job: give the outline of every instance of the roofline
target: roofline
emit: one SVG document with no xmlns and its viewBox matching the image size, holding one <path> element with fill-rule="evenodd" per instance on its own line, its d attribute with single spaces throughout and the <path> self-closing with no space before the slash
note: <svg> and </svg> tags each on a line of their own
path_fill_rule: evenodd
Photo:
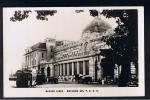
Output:
<svg viewBox="0 0 150 100">
<path fill-rule="evenodd" d="M 36 49 L 24 54 L 25 55 L 26 55 L 32 52 L 39 50 L 44 51 L 48 51 L 46 49 L 38 48 Z"/>
</svg>

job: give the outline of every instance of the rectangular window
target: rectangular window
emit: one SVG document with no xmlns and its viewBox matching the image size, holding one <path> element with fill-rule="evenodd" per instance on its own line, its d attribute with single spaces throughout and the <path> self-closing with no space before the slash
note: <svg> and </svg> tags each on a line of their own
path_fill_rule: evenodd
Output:
<svg viewBox="0 0 150 100">
<path fill-rule="evenodd" d="M 65 63 L 65 75 L 67 75 L 67 63 Z"/>
<path fill-rule="evenodd" d="M 60 65 L 58 65 L 58 74 L 60 77 Z"/>
<path fill-rule="evenodd" d="M 44 53 L 42 53 L 42 58 L 44 58 Z"/>
<path fill-rule="evenodd" d="M 87 61 L 89 60 L 85 61 L 85 74 L 88 75 L 89 75 L 89 61 Z"/>
<path fill-rule="evenodd" d="M 69 75 L 72 75 L 72 63 L 69 63 Z"/>
<path fill-rule="evenodd" d="M 74 75 L 78 74 L 77 73 L 77 62 L 74 62 Z"/>
<path fill-rule="evenodd" d="M 63 77 L 63 64 L 61 64 L 61 71 Z"/>
<path fill-rule="evenodd" d="M 80 74 L 83 74 L 83 61 L 79 61 L 79 66 L 80 72 L 79 70 Z"/>
<path fill-rule="evenodd" d="M 56 73 L 56 71 L 55 73 L 56 69 L 56 65 L 54 65 L 54 72 L 53 70 L 54 74 L 55 77 Z"/>
</svg>

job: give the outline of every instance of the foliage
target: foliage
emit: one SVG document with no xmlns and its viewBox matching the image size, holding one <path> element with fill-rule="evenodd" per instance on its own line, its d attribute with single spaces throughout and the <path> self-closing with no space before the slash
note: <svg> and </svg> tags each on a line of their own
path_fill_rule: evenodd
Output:
<svg viewBox="0 0 150 100">
<path fill-rule="evenodd" d="M 130 80 L 130 63 L 133 62 L 136 66 L 137 68 L 138 56 L 138 48 L 137 25 L 137 10 L 103 10 L 100 14 L 104 15 L 107 18 L 115 18 L 118 25 L 115 29 L 113 34 L 107 36 L 103 36 L 102 41 L 106 42 L 106 44 L 111 46 L 112 52 L 113 54 L 112 59 L 114 59 L 114 63 L 122 66 L 122 72 L 120 76 L 119 84 L 121 84 L 121 86 L 125 86 Z M 109 52 L 106 48 L 106 50 L 101 52 L 101 55 L 107 55 L 108 51 Z M 94 10 L 94 13 L 90 11 L 90 15 L 93 16 L 97 16 L 97 12 L 96 15 Z"/>
<path fill-rule="evenodd" d="M 30 14 L 31 10 L 22 10 L 24 11 L 19 10 L 17 11 L 15 11 L 14 14 L 10 19 L 10 21 L 16 22 L 17 21 L 21 21 L 29 17 L 29 12 Z"/>
<path fill-rule="evenodd" d="M 57 10 L 36 10 L 37 14 L 36 18 L 39 20 L 44 20 L 48 21 L 47 15 L 48 17 L 48 15 L 53 16 L 56 12 L 57 14 Z"/>
<path fill-rule="evenodd" d="M 76 13 L 80 13 L 85 11 L 84 10 L 75 10 Z"/>
<path fill-rule="evenodd" d="M 95 17 L 99 15 L 99 14 L 98 10 L 89 10 L 91 16 Z"/>
<path fill-rule="evenodd" d="M 122 73 L 121 73 L 119 82 L 120 86 L 126 86 L 127 84 L 130 80 L 130 63 L 132 62 L 136 63 L 135 64 L 137 68 L 138 56 L 138 45 L 137 40 L 138 42 L 137 33 L 137 11 L 135 10 L 103 10 L 102 14 L 108 18 L 110 18 L 112 17 L 117 19 L 116 22 L 118 25 L 115 29 L 115 34 L 114 34 L 110 36 L 104 37 L 103 40 L 104 41 L 109 45 L 110 45 L 113 50 L 114 59 L 114 63 L 115 63 L 122 66 Z"/>
<path fill-rule="evenodd" d="M 10 21 L 14 22 L 19 21 L 21 21 L 29 17 L 29 12 L 30 14 L 31 10 L 22 10 L 24 11 L 19 10 L 17 11 L 15 11 L 13 16 L 11 18 L 10 16 Z M 36 18 L 39 20 L 44 20 L 48 21 L 47 15 L 48 17 L 48 15 L 53 16 L 56 12 L 57 14 L 57 10 L 37 10 L 35 11 L 37 14 Z"/>
<path fill-rule="evenodd" d="M 110 45 L 113 50 L 114 54 L 115 54 L 116 58 L 124 58 L 130 62 L 135 62 L 136 64 L 137 60 L 137 49 L 138 51 L 137 45 L 138 47 L 137 40 L 137 11 L 135 10 L 102 10 L 104 11 L 100 14 L 102 14 L 108 18 L 112 18 L 111 17 L 118 19 L 115 21 L 119 24 L 118 25 L 115 29 L 115 34 L 111 35 L 112 36 L 103 37 L 103 41 L 104 41 L 109 45 Z M 122 61 L 117 59 L 116 62 L 118 64 L 122 64 Z"/>
</svg>

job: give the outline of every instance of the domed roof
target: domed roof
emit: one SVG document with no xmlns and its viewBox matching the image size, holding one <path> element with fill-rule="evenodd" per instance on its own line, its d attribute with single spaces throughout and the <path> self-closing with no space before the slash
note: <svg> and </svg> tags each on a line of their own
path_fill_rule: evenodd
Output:
<svg viewBox="0 0 150 100">
<path fill-rule="evenodd" d="M 96 17 L 93 21 L 89 23 L 83 31 L 83 33 L 90 31 L 91 33 L 96 32 L 100 33 L 108 30 L 109 29 L 111 29 L 111 26 L 100 18 L 98 17 Z"/>
</svg>

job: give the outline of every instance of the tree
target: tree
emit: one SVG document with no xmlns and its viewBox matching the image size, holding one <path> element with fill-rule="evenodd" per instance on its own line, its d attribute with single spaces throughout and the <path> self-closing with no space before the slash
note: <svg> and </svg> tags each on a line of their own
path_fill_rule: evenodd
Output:
<svg viewBox="0 0 150 100">
<path fill-rule="evenodd" d="M 48 21 L 47 15 L 48 17 L 48 15 L 53 16 L 56 12 L 57 14 L 57 10 L 36 10 L 37 14 L 36 18 L 39 20 L 44 20 Z"/>
<path fill-rule="evenodd" d="M 103 76 L 106 76 L 104 77 L 108 76 L 112 78 L 113 78 L 114 74 L 114 65 L 113 52 L 111 48 L 109 49 L 100 49 L 101 53 L 99 54 L 103 56 L 106 58 L 101 59 L 101 67 L 103 68 L 104 72 L 103 71 Z"/>
<path fill-rule="evenodd" d="M 29 10 L 21 10 L 23 11 L 19 10 L 17 12 L 17 9 L 14 13 L 14 14 L 11 18 L 10 16 L 10 21 L 14 22 L 19 21 L 21 21 L 29 17 L 29 13 L 33 11 Z M 37 12 L 36 18 L 39 20 L 44 20 L 48 21 L 48 20 L 47 16 L 50 15 L 48 16 L 53 16 L 56 12 L 57 14 L 57 10 L 35 10 L 36 14 Z"/>
<path fill-rule="evenodd" d="M 17 21 L 21 21 L 29 17 L 29 12 L 30 14 L 31 10 L 22 10 L 24 11 L 19 10 L 17 11 L 15 11 L 13 16 L 11 18 L 10 16 L 10 21 L 16 22 Z"/>
<path fill-rule="evenodd" d="M 114 33 L 113 35 L 105 36 L 102 39 L 102 41 L 106 42 L 106 44 L 111 46 L 112 50 L 113 50 L 114 62 L 115 63 L 122 66 L 122 72 L 120 76 L 120 86 L 126 86 L 127 84 L 130 80 L 130 64 L 132 61 L 135 65 L 137 70 L 138 56 L 138 48 L 137 25 L 137 10 L 104 10 L 100 13 L 105 16 L 107 17 L 105 18 L 114 18 L 118 19 L 116 21 L 118 24 L 119 25 L 115 28 Z M 90 15 L 95 16 L 95 12 L 94 14 L 92 11 Z"/>
</svg>

